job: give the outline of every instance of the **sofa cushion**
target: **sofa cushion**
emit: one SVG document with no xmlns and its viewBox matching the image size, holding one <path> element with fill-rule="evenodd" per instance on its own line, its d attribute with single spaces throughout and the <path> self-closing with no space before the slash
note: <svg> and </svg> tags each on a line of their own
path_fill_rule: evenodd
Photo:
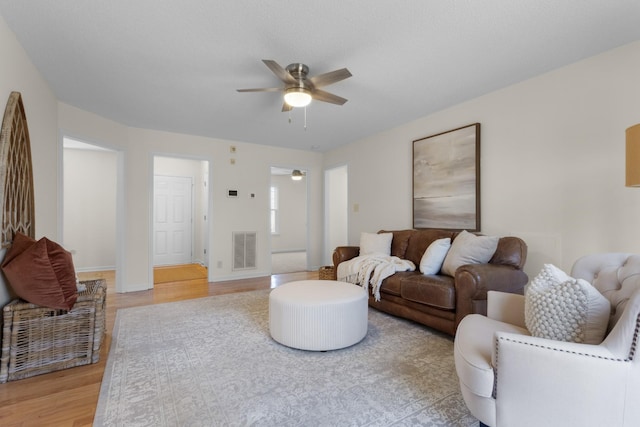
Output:
<svg viewBox="0 0 640 427">
<path fill-rule="evenodd" d="M 397 272 L 391 276 L 390 276 L 383 281 L 380 288 L 380 292 L 393 295 L 400 297 L 401 295 L 401 286 L 402 278 L 408 275 L 414 275 L 416 272 Z"/>
<path fill-rule="evenodd" d="M 413 274 L 404 276 L 401 281 L 401 297 L 407 300 L 447 310 L 454 310 L 456 305 L 455 296 L 455 289 L 453 277 L 441 275 L 423 275 L 415 271 Z"/>
<path fill-rule="evenodd" d="M 411 235 L 406 252 L 405 259 L 412 261 L 417 266 L 419 265 L 423 255 L 431 243 L 438 239 L 445 238 L 453 238 L 453 232 L 445 230 L 431 229 L 425 229 L 421 230 L 415 230 Z"/>
<path fill-rule="evenodd" d="M 562 341 L 592 344 L 600 344 L 605 336 L 611 311 L 610 302 L 589 283 L 585 280 L 572 278 L 556 267 L 550 264 L 545 264 L 539 274 L 532 281 L 525 292 L 525 324 L 533 336 Z"/>
<path fill-rule="evenodd" d="M 362 232 L 360 239 L 360 255 L 377 254 L 390 255 L 393 235 L 392 233 L 370 233 Z"/>
<path fill-rule="evenodd" d="M 393 237 L 391 245 L 391 256 L 396 256 L 402 259 L 405 259 L 406 252 L 408 245 L 410 237 L 415 230 L 407 229 L 409 230 L 389 231 L 382 230 L 378 233 L 393 233 Z"/>
<path fill-rule="evenodd" d="M 455 272 L 460 266 L 470 264 L 481 264 L 488 263 L 493 256 L 498 246 L 499 237 L 489 236 L 478 236 L 463 230 L 456 236 L 446 257 L 442 269 L 442 273 L 451 276 L 455 276 Z"/>
</svg>

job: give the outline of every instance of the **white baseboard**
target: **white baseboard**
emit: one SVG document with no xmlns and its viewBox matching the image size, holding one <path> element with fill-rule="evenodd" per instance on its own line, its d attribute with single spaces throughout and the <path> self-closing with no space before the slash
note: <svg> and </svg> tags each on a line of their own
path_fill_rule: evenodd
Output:
<svg viewBox="0 0 640 427">
<path fill-rule="evenodd" d="M 84 267 L 78 268 L 76 267 L 74 268 L 76 272 L 85 272 L 102 271 L 116 270 L 116 267 L 112 265 L 113 266 L 98 266 Z"/>
<path fill-rule="evenodd" d="M 253 278 L 267 277 L 271 275 L 263 271 L 259 272 L 255 272 L 222 276 L 218 276 L 211 278 L 210 282 L 217 282 L 237 280 Z"/>
</svg>

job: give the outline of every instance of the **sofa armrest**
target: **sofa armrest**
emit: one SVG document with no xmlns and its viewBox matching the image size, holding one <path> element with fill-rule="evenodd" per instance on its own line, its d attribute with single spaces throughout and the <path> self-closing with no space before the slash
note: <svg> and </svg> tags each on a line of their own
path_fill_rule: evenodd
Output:
<svg viewBox="0 0 640 427">
<path fill-rule="evenodd" d="M 527 425 L 549 425 L 549 420 L 555 420 L 565 425 L 571 419 L 571 425 L 609 425 L 624 426 L 624 419 L 630 419 L 628 404 L 634 378 L 630 374 L 632 361 L 620 359 L 604 346 L 562 342 L 504 332 L 496 332 L 493 358 L 496 380 L 495 392 L 497 413 L 502 425 L 522 425 L 521 420 L 527 420 Z M 523 388 L 529 391 L 523 399 Z"/>
<path fill-rule="evenodd" d="M 334 249 L 333 256 L 333 264 L 336 268 L 340 263 L 356 257 L 359 255 L 360 250 L 359 246 L 339 246 Z"/>
<path fill-rule="evenodd" d="M 456 309 L 456 327 L 464 316 L 472 313 L 487 314 L 486 308 L 487 292 L 491 290 L 520 294 L 522 294 L 525 286 L 528 281 L 528 276 L 521 270 L 511 266 L 491 264 L 472 264 L 459 267 L 456 271 L 455 275 Z"/>
<path fill-rule="evenodd" d="M 516 294 L 497 291 L 487 291 L 487 317 L 496 320 L 518 326 L 526 329 L 524 314 L 525 299 L 523 295 Z"/>
</svg>

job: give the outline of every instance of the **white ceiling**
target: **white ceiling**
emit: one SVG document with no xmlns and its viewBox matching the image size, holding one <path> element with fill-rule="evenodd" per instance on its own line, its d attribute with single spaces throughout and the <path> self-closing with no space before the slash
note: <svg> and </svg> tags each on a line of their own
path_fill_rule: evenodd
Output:
<svg viewBox="0 0 640 427">
<path fill-rule="evenodd" d="M 326 151 L 595 54 L 640 39 L 640 0 L 367 0 L 355 1 L 333 0 L 174 0 L 0 0 L 0 13 L 60 101 L 130 126 L 299 149 Z M 307 130 L 304 126 L 304 111 L 296 108 L 291 115 L 281 112 L 282 101 L 280 93 L 238 93 L 235 89 L 278 86 L 280 82 L 260 60 L 272 59 L 284 66 L 297 61 L 309 65 L 311 76 L 347 66 L 354 76 L 323 89 L 349 99 L 343 107 L 315 101 L 307 109 Z"/>
</svg>

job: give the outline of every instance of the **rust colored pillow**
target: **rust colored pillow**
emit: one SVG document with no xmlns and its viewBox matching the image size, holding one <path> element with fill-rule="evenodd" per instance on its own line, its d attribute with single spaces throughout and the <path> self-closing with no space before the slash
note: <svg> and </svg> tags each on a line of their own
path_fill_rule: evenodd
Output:
<svg viewBox="0 0 640 427">
<path fill-rule="evenodd" d="M 23 234 L 17 233 L 12 244 L 7 252 L 3 261 L 1 267 L 10 285 L 18 296 L 28 302 L 50 308 L 70 310 L 75 303 L 77 296 L 76 276 L 71 254 L 58 244 L 46 238 L 37 241 Z"/>
</svg>

